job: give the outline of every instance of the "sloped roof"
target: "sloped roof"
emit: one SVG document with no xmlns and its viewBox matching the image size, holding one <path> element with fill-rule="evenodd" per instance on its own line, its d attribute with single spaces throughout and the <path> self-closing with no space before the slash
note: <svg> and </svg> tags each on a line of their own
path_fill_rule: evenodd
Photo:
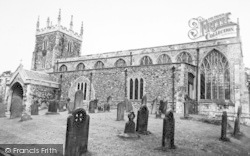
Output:
<svg viewBox="0 0 250 156">
<path fill-rule="evenodd" d="M 26 70 L 24 68 L 23 72 L 24 70 L 23 74 L 25 74 L 26 79 L 38 80 L 43 81 L 49 81 L 56 82 L 56 79 L 49 75 L 49 74 L 36 71 Z"/>
</svg>

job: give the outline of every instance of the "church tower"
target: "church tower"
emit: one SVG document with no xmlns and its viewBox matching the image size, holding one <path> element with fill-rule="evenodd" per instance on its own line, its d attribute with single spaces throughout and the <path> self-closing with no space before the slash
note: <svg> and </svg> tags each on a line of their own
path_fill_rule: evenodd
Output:
<svg viewBox="0 0 250 156">
<path fill-rule="evenodd" d="M 35 49 L 33 53 L 32 63 L 31 68 L 31 70 L 50 72 L 51 72 L 55 71 L 56 61 L 57 59 L 75 57 L 79 57 L 81 52 L 81 48 L 83 31 L 83 22 L 80 30 L 80 34 L 77 33 L 73 31 L 73 16 L 71 16 L 70 26 L 68 30 L 66 27 L 61 26 L 61 10 L 59 10 L 59 13 L 56 25 L 52 25 L 52 20 L 51 22 L 49 17 L 48 16 L 46 28 L 40 28 L 39 27 L 40 24 L 39 17 L 36 25 L 36 34 Z"/>
</svg>

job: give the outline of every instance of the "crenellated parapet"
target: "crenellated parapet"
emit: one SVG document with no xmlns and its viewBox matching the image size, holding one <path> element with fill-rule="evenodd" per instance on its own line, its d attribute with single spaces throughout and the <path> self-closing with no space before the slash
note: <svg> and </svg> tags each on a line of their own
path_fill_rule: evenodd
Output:
<svg viewBox="0 0 250 156">
<path fill-rule="evenodd" d="M 72 30 L 68 29 L 65 27 L 61 25 L 50 25 L 49 27 L 41 28 L 42 29 L 37 29 L 36 34 L 37 35 L 41 35 L 47 33 L 56 32 L 54 31 L 59 31 L 63 33 L 73 37 L 81 41 L 82 41 L 82 34 L 79 34 L 75 32 Z"/>
</svg>

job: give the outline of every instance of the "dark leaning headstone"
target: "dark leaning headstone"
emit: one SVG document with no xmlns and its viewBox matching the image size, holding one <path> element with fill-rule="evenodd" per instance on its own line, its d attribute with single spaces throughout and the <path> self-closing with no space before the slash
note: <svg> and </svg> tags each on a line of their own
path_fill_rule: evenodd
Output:
<svg viewBox="0 0 250 156">
<path fill-rule="evenodd" d="M 117 121 L 119 121 L 124 120 L 124 115 L 125 107 L 125 103 L 123 102 L 121 102 L 117 104 Z"/>
<path fill-rule="evenodd" d="M 75 94 L 74 105 L 74 109 L 73 107 L 74 110 L 78 108 L 82 108 L 83 107 L 83 103 L 84 95 L 82 90 L 78 90 Z"/>
<path fill-rule="evenodd" d="M 85 110 L 83 108 L 79 108 L 72 112 L 72 114 L 67 119 L 66 141 L 65 146 L 65 156 L 83 156 L 81 155 L 87 152 L 88 143 L 89 129 L 89 123 L 90 119 L 89 115 L 87 115 Z"/>
<path fill-rule="evenodd" d="M 104 112 L 108 111 L 109 113 L 111 104 L 112 97 L 110 95 L 107 99 L 107 103 L 104 104 Z"/>
<path fill-rule="evenodd" d="M 172 111 L 168 111 L 166 114 L 166 115 L 163 121 L 163 127 L 162 144 L 162 148 L 163 150 L 168 149 L 174 149 L 176 148 L 174 144 L 175 125 L 175 121 L 174 116 Z"/>
<path fill-rule="evenodd" d="M 50 100 L 49 103 L 48 112 L 46 112 L 46 115 L 51 115 L 60 114 L 57 112 L 58 106 L 58 100 L 57 100 L 53 99 L 55 100 Z"/>
<path fill-rule="evenodd" d="M 129 120 L 127 123 L 126 121 L 124 133 L 119 134 L 118 137 L 132 139 L 136 139 L 140 137 L 136 132 L 135 134 L 135 122 L 132 120 L 136 117 L 135 116 L 134 112 L 130 112 L 128 115 Z"/>
<path fill-rule="evenodd" d="M 142 98 L 141 103 L 141 105 L 147 105 L 147 96 L 145 94 Z"/>
<path fill-rule="evenodd" d="M 157 110 L 157 108 L 158 98 L 155 98 L 152 103 L 151 106 L 152 106 L 151 110 L 151 114 L 156 114 Z"/>
<path fill-rule="evenodd" d="M 149 112 L 148 109 L 146 105 L 142 105 L 138 111 L 137 116 L 136 131 L 137 132 L 141 134 L 147 135 L 150 134 L 150 133 L 151 132 L 147 131 L 148 123 Z"/>
<path fill-rule="evenodd" d="M 228 112 L 224 111 L 222 116 L 221 131 L 221 136 L 220 140 L 225 141 L 229 141 L 229 138 L 226 137 L 227 129 L 227 113 Z"/>
<path fill-rule="evenodd" d="M 38 100 L 35 100 L 31 106 L 31 115 L 38 115 L 39 109 L 38 110 L 39 105 L 38 104 Z"/>
</svg>

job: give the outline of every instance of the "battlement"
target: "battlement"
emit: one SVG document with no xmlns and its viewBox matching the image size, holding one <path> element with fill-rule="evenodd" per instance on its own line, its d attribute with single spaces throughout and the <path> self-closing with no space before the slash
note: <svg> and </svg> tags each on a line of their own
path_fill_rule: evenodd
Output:
<svg viewBox="0 0 250 156">
<path fill-rule="evenodd" d="M 50 33 L 55 31 L 59 31 L 63 33 L 73 37 L 81 41 L 82 41 L 82 34 L 79 34 L 70 29 L 68 29 L 65 27 L 61 25 L 51 25 L 51 26 L 39 29 L 37 29 L 36 34 L 37 35 L 41 35 L 46 33 Z"/>
<path fill-rule="evenodd" d="M 52 25 L 52 22 L 51 22 L 49 17 L 48 16 L 47 22 L 47 26 L 45 28 L 41 28 L 40 30 L 39 26 L 40 26 L 39 16 L 38 19 L 36 26 L 36 35 L 40 35 L 56 31 L 59 31 L 66 34 L 79 40 L 82 41 L 83 29 L 83 23 L 82 23 L 80 31 L 80 34 L 77 33 L 73 31 L 73 16 L 71 15 L 70 27 L 68 30 L 67 28 L 62 26 L 61 23 L 61 10 L 60 8 L 58 18 L 57 25 Z"/>
</svg>

